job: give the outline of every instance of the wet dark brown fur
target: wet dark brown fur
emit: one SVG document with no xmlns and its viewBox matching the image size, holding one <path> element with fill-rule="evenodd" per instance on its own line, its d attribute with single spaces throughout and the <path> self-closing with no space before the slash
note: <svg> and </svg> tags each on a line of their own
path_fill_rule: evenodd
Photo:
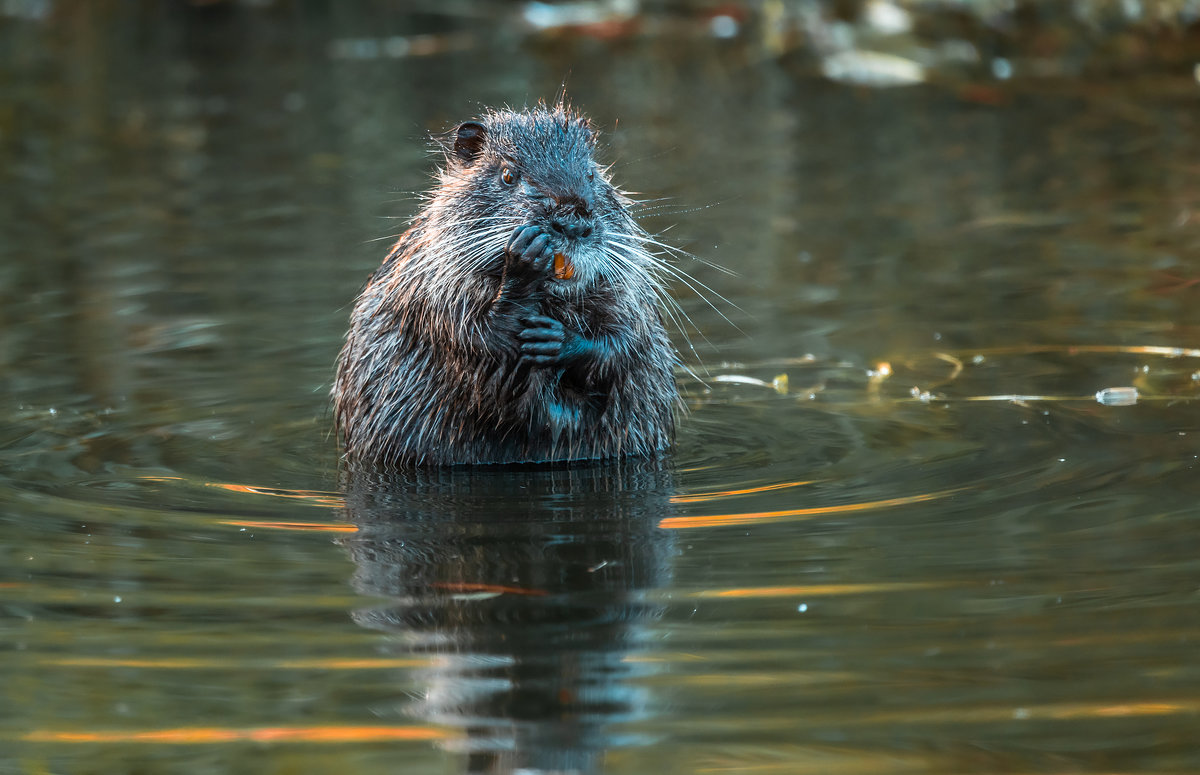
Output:
<svg viewBox="0 0 1200 775">
<path fill-rule="evenodd" d="M 391 466 L 584 460 L 661 453 L 672 444 L 677 394 L 672 372 L 677 358 L 662 324 L 656 259 L 645 250 L 645 235 L 629 214 L 630 203 L 594 160 L 595 135 L 587 120 L 562 104 L 519 112 L 499 111 L 459 126 L 446 141 L 446 161 L 423 208 L 368 283 L 355 305 L 333 392 L 337 424 L 347 460 Z M 566 270 L 555 271 L 555 253 L 566 258 Z"/>
</svg>

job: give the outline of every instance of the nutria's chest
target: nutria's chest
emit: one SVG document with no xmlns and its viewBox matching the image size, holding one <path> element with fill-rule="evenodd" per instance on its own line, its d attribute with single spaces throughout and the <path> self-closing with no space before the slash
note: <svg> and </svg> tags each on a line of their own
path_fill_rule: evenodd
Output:
<svg viewBox="0 0 1200 775">
<path fill-rule="evenodd" d="M 560 321 L 564 325 L 587 336 L 598 336 L 612 330 L 624 320 L 628 325 L 636 313 L 615 289 L 607 286 L 601 286 L 590 289 L 584 293 L 563 296 L 547 295 L 542 304 L 543 313 Z"/>
</svg>

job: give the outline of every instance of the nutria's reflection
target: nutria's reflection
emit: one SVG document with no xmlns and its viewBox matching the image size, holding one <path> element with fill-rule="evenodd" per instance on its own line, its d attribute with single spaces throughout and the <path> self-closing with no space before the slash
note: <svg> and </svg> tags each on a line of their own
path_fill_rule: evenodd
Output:
<svg viewBox="0 0 1200 775">
<path fill-rule="evenodd" d="M 592 772 L 600 769 L 605 750 L 639 743 L 635 724 L 651 714 L 650 697 L 641 679 L 649 664 L 638 659 L 661 608 L 649 593 L 667 582 L 671 541 L 656 523 L 668 513 L 672 474 L 663 462 L 625 461 L 609 465 L 550 469 L 490 468 L 413 472 L 387 477 L 352 474 L 347 481 L 347 513 L 359 529 L 346 543 L 357 566 L 352 584 L 363 594 L 391 601 L 353 614 L 360 625 L 394 634 L 394 650 L 436 656 L 421 684 L 405 698 L 405 711 L 431 722 L 461 728 L 467 772 Z"/>
</svg>

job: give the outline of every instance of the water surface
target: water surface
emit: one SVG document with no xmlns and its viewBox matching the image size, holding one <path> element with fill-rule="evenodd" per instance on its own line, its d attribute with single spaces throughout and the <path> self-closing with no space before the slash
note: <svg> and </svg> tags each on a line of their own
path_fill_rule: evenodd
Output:
<svg viewBox="0 0 1200 775">
<path fill-rule="evenodd" d="M 831 82 L 788 57 L 767 57 L 752 39 L 715 40 L 694 16 L 660 17 L 636 34 L 535 36 L 506 18 L 245 5 L 104 8 L 63 2 L 49 16 L 0 20 L 0 143 L 6 206 L 0 210 L 0 628 L 0 773 L 515 771 L 908 773 L 1182 773 L 1200 770 L 1198 387 L 1200 380 L 1200 115 L 1190 71 L 928 83 L 890 91 Z M 562 81 L 602 128 L 616 179 L 648 201 L 642 222 L 700 260 L 675 259 L 705 296 L 674 288 L 689 321 L 676 334 L 689 413 L 669 462 L 348 477 L 339 467 L 326 396 L 351 299 L 413 211 L 433 163 L 425 138 L 490 105 L 553 97 Z M 1133 405 L 1097 401 L 1098 390 L 1137 388 Z"/>
</svg>

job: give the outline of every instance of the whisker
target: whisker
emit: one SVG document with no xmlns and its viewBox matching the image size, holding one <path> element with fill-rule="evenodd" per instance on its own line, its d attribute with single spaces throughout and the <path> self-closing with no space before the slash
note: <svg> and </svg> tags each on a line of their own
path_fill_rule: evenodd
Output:
<svg viewBox="0 0 1200 775">
<path fill-rule="evenodd" d="M 689 258 L 730 276 L 738 276 L 737 272 L 715 263 L 699 257 L 687 251 L 656 239 L 656 235 L 638 235 L 616 232 L 610 236 L 633 240 L 659 248 L 678 258 Z"/>
<path fill-rule="evenodd" d="M 713 346 L 711 341 L 707 337 L 691 319 L 678 301 L 671 296 L 663 284 L 650 274 L 651 284 L 655 295 L 663 311 L 683 338 L 688 348 L 696 357 L 700 361 L 699 355 L 689 333 L 689 329 L 696 332 L 709 346 Z M 615 262 L 622 265 L 627 261 L 627 257 L 617 251 L 606 243 L 602 247 L 606 265 L 611 265 Z"/>
<path fill-rule="evenodd" d="M 740 307 L 707 285 L 666 261 L 657 261 L 652 263 L 656 270 L 661 271 L 679 280 L 710 306 L 713 310 L 738 331 L 742 330 L 704 294 L 706 292 L 714 296 L 719 300 L 740 312 L 745 312 Z M 610 241 L 611 246 L 637 250 L 633 245 L 617 241 Z M 639 251 L 644 255 L 649 256 L 645 251 Z"/>
<path fill-rule="evenodd" d="M 359 244 L 370 244 L 387 240 L 394 240 L 404 235 L 404 231 L 400 233 L 387 235 L 364 240 Z"/>
</svg>

